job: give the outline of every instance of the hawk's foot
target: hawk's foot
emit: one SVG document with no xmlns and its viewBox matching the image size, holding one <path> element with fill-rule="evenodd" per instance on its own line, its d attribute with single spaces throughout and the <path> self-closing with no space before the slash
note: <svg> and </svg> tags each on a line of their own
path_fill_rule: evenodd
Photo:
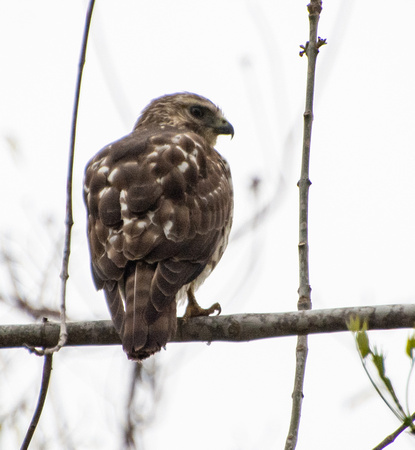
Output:
<svg viewBox="0 0 415 450">
<path fill-rule="evenodd" d="M 206 309 L 202 308 L 197 302 L 192 289 L 190 288 L 187 293 L 188 297 L 188 302 L 185 313 L 183 318 L 186 322 L 189 318 L 201 316 L 208 316 L 216 312 L 218 316 L 221 312 L 221 307 L 219 303 L 215 303 L 210 307 Z"/>
</svg>

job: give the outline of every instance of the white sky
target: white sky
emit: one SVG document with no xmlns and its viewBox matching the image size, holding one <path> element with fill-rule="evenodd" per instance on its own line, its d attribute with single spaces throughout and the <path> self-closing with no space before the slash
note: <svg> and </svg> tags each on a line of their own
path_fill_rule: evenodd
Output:
<svg viewBox="0 0 415 450">
<path fill-rule="evenodd" d="M 196 1 L 111 2 L 101 0 L 95 8 L 81 98 L 74 175 L 74 225 L 67 310 L 72 321 L 108 318 L 103 293 L 95 293 L 90 275 L 81 189 L 84 165 L 101 147 L 129 132 L 141 110 L 156 96 L 183 90 L 200 93 L 221 106 L 236 132 L 234 139 L 220 138 L 217 147 L 231 164 L 235 188 L 235 231 L 277 192 L 274 212 L 254 231 L 231 243 L 219 267 L 197 294 L 204 306 L 220 300 L 224 314 L 296 310 L 298 279 L 298 191 L 306 70 L 307 58 L 298 58 L 299 46 L 308 39 L 307 2 L 218 0 Z M 325 0 L 318 34 L 328 41 L 318 57 L 314 123 L 311 156 L 310 227 L 310 262 L 313 307 L 320 308 L 414 302 L 415 234 L 414 60 L 412 54 L 415 6 L 412 0 L 350 2 Z M 42 295 L 45 304 L 58 307 L 60 261 L 55 246 L 63 234 L 67 156 L 74 87 L 86 6 L 85 2 L 2 1 L 0 19 L 0 135 L 1 245 L 11 250 L 20 263 L 15 267 L 21 278 L 21 290 L 34 300 L 40 295 L 39 282 L 46 271 L 50 275 Z M 166 448 L 243 450 L 283 448 L 288 429 L 295 358 L 295 337 L 242 344 L 170 344 L 159 357 L 161 395 L 152 424 L 144 432 L 145 450 Z M 376 395 L 364 373 L 349 333 L 310 337 L 305 395 L 298 449 L 369 449 L 400 425 Z M 64 444 L 55 441 L 59 429 L 67 437 L 63 449 L 118 449 L 131 368 L 120 347 L 63 349 L 54 359 L 51 388 L 34 448 L 56 449 Z M 22 350 L 1 351 L 0 418 L 22 398 L 28 401 L 26 413 L 4 424 L 0 433 L 0 448 L 18 448 L 37 400 L 42 361 Z M 403 402 L 409 359 L 403 354 L 408 331 L 370 333 L 371 340 L 387 352 L 387 370 Z M 23 323 L 31 320 L 0 303 L 0 323 Z M 262 178 L 260 198 L 255 200 L 248 188 L 253 175 Z M 391 448 L 411 449 L 415 440 L 403 435 Z M 0 293 L 11 289 L 3 268 L 0 274 Z"/>
</svg>

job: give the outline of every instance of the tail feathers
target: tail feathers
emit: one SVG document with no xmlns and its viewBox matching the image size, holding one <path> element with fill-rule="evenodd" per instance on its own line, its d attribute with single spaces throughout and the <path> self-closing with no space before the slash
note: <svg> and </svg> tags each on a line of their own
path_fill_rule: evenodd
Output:
<svg viewBox="0 0 415 450">
<path fill-rule="evenodd" d="M 109 309 L 114 326 L 119 334 L 121 334 L 123 329 L 125 313 L 123 303 L 122 293 L 122 289 L 118 282 L 106 282 L 104 288 L 105 295 L 108 308 Z"/>
<path fill-rule="evenodd" d="M 124 351 L 125 351 L 130 359 L 143 359 L 160 350 L 174 334 L 176 330 L 176 303 L 174 297 L 170 299 L 164 310 L 159 312 L 155 309 L 151 301 L 150 289 L 155 271 L 154 267 L 147 264 L 138 262 L 135 268 L 127 278 L 125 284 L 126 306 L 125 321 L 121 336 Z"/>
<path fill-rule="evenodd" d="M 151 288 L 151 299 L 154 306 L 157 311 L 162 312 L 170 303 L 171 299 L 174 299 L 181 287 L 194 279 L 200 272 L 201 265 L 188 262 L 177 262 L 172 260 L 168 260 L 159 263 L 157 267 Z"/>
<path fill-rule="evenodd" d="M 148 322 L 148 331 L 147 340 L 145 346 L 141 348 L 134 359 L 144 359 L 161 350 L 171 338 L 175 335 L 177 326 L 176 307 L 176 302 L 173 298 L 168 308 L 161 312 L 157 312 L 154 308 L 151 303 L 149 303 L 147 312 Z"/>
</svg>

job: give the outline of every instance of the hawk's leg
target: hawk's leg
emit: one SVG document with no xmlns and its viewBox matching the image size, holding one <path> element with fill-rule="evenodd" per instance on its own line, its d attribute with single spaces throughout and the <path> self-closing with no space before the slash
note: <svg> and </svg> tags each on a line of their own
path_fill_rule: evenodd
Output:
<svg viewBox="0 0 415 450">
<path fill-rule="evenodd" d="M 192 317 L 204 316 L 208 316 L 216 312 L 218 316 L 221 312 L 221 307 L 219 303 L 215 303 L 209 308 L 205 309 L 200 306 L 197 302 L 194 294 L 193 287 L 190 287 L 187 292 L 188 302 L 185 313 L 183 317 L 186 320 Z"/>
</svg>

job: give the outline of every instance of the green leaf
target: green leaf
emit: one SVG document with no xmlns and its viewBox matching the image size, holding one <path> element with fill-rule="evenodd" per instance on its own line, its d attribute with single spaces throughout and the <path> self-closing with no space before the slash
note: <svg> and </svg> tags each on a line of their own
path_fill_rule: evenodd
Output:
<svg viewBox="0 0 415 450">
<path fill-rule="evenodd" d="M 372 356 L 373 360 L 373 362 L 378 371 L 379 375 L 382 379 L 385 377 L 384 357 L 384 355 L 383 354 L 378 352 L 376 347 Z"/>
<path fill-rule="evenodd" d="M 402 421 L 406 414 L 395 392 L 390 378 L 386 376 L 385 371 L 385 356 L 375 348 L 372 356 L 372 360 L 375 366 L 382 381 L 392 398 L 398 410 L 395 413 Z"/>
<path fill-rule="evenodd" d="M 352 332 L 367 331 L 368 327 L 368 323 L 366 318 L 362 323 L 361 325 L 360 318 L 360 317 L 356 315 L 351 315 L 349 319 L 346 323 L 349 330 L 350 331 Z"/>
<path fill-rule="evenodd" d="M 407 343 L 406 350 L 407 355 L 412 359 L 414 359 L 415 340 L 415 334 L 413 335 L 408 337 Z"/>
<path fill-rule="evenodd" d="M 356 333 L 356 341 L 358 348 L 359 352 L 360 352 L 363 359 L 367 357 L 371 352 L 368 335 L 367 335 L 366 331 L 360 331 Z"/>
</svg>

